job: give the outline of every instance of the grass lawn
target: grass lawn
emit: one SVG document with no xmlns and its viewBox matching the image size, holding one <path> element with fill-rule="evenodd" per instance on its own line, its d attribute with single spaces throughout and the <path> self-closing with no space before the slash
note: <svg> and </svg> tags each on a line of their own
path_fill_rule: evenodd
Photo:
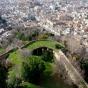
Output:
<svg viewBox="0 0 88 88">
<path fill-rule="evenodd" d="M 3 53 L 4 51 L 4 49 L 0 47 L 0 53 Z"/>
<path fill-rule="evenodd" d="M 22 85 L 22 88 L 44 88 L 39 86 L 38 86 L 34 84 L 28 82 L 24 82 L 20 85 Z"/>
<path fill-rule="evenodd" d="M 10 54 L 8 58 L 9 58 L 9 59 L 13 64 L 17 64 L 21 63 L 22 59 L 21 61 L 22 58 L 20 52 L 19 54 L 19 50 L 15 51 L 11 53 Z"/>
<path fill-rule="evenodd" d="M 63 47 L 65 46 L 63 45 L 62 44 L 57 42 L 58 41 L 46 40 L 39 40 L 41 41 L 37 41 L 26 47 L 27 48 L 31 50 L 41 47 L 47 47 L 53 49 L 57 48 L 54 46 L 57 44 L 58 44 Z"/>
</svg>

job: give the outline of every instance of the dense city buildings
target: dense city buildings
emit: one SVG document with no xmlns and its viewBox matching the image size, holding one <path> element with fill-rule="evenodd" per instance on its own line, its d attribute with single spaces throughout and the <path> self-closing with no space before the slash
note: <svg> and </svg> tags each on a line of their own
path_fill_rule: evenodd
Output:
<svg viewBox="0 0 88 88">
<path fill-rule="evenodd" d="M 87 85 L 88 79 L 88 0 L 0 0 L 0 59 L 0 73 L 3 69 L 4 72 L 8 73 L 4 81 L 6 84 L 6 86 L 2 85 L 3 83 L 1 80 L 2 86 L 1 88 L 41 88 L 40 85 L 44 86 L 43 88 L 55 88 L 52 86 L 53 87 L 47 87 L 41 83 L 41 74 L 46 77 L 48 73 L 49 77 L 53 66 L 55 70 L 53 74 L 59 74 L 59 75 L 63 82 L 65 79 L 65 83 L 69 84 L 71 87 L 61 84 L 60 87 L 55 87 L 56 88 L 88 88 L 88 83 Z M 34 84 L 33 87 L 23 87 L 23 84 L 24 85 L 28 86 L 33 84 L 29 84 L 32 83 Z M 39 76 L 40 78 L 39 80 L 37 76 L 35 76 L 35 74 Z M 35 87 L 34 85 L 38 85 L 39 83 L 39 86 Z M 7 55 L 4 58 L 3 55 Z M 54 63 L 54 57 L 56 58 Z M 59 66 L 60 70 L 59 72 L 58 68 Z M 2 69 L 3 65 L 5 67 Z M 20 86 L 18 87 L 18 86 L 20 82 Z M 17 68 L 18 74 L 16 71 Z M 0 76 L 2 75 L 4 74 L 0 74 Z M 36 82 L 34 81 L 38 79 Z M 57 75 L 54 76 L 56 76 L 58 79 Z M 56 77 L 55 80 L 57 80 Z M 10 78 L 12 77 L 13 79 Z M 1 77 L 0 80 L 2 79 Z M 49 83 L 52 84 L 54 83 Z M 62 86 L 67 86 L 65 87 Z"/>
</svg>

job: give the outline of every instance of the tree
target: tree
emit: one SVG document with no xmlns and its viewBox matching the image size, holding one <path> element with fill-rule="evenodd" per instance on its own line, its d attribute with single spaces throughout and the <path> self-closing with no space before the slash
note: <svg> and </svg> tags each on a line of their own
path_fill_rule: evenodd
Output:
<svg viewBox="0 0 88 88">
<path fill-rule="evenodd" d="M 24 60 L 23 65 L 23 73 L 22 71 L 23 75 L 22 76 L 24 80 L 29 81 L 27 82 L 35 83 L 35 84 L 40 80 L 44 70 L 45 70 L 45 65 L 43 61 L 40 57 L 36 56 L 32 56 L 26 60 Z"/>
<path fill-rule="evenodd" d="M 85 79 L 88 83 L 88 59 L 83 59 L 80 61 L 81 67 L 85 72 L 84 75 L 85 77 Z"/>
<path fill-rule="evenodd" d="M 6 88 L 6 80 L 5 82 L 7 74 L 7 69 L 3 66 L 0 64 L 0 88 Z"/>
<path fill-rule="evenodd" d="M 47 62 L 52 62 L 54 57 L 53 56 L 53 51 L 49 49 L 50 50 L 45 50 L 42 55 L 42 59 Z"/>
<path fill-rule="evenodd" d="M 10 88 L 23 88 L 21 86 L 22 82 L 26 82 L 30 83 L 37 84 L 39 83 L 42 78 L 43 80 L 43 78 L 48 71 L 47 71 L 45 62 L 43 61 L 41 57 L 37 56 L 32 56 L 28 57 L 24 59 L 22 59 L 19 63 L 19 64 L 12 65 L 14 66 L 10 68 L 8 72 L 8 78 L 6 82 L 7 82 L 7 87 Z M 45 71 L 46 69 L 46 72 Z"/>
</svg>

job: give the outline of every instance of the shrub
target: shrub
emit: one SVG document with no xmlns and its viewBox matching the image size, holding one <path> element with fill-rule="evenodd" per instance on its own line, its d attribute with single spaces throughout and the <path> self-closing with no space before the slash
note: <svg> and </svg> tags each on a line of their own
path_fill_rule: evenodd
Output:
<svg viewBox="0 0 88 88">
<path fill-rule="evenodd" d="M 53 60 L 53 51 L 51 50 L 45 50 L 42 55 L 42 59 L 47 62 L 52 62 Z"/>
<path fill-rule="evenodd" d="M 58 49 L 62 49 L 64 47 L 62 46 L 63 45 L 57 44 L 54 46 Z"/>
<path fill-rule="evenodd" d="M 46 39 L 50 36 L 47 34 L 41 34 L 38 36 L 38 40 Z"/>
<path fill-rule="evenodd" d="M 18 74 L 20 72 L 16 71 L 16 68 L 13 68 L 12 70 L 8 72 L 8 78 L 6 82 L 7 82 L 7 88 L 19 88 L 20 82 L 21 84 L 21 79 Z"/>
<path fill-rule="evenodd" d="M 30 35 L 26 36 L 24 35 L 26 34 L 17 32 L 16 34 L 16 38 L 23 41 L 27 41 L 32 40 L 32 36 Z"/>
</svg>

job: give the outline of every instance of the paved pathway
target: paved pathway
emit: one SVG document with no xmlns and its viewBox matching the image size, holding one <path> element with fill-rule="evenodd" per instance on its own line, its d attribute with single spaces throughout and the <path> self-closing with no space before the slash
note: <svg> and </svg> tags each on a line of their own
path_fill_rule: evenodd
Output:
<svg viewBox="0 0 88 88">
<path fill-rule="evenodd" d="M 58 50 L 54 51 L 54 56 L 55 54 L 56 60 L 57 62 L 63 64 L 63 65 L 65 68 L 68 75 L 75 84 L 78 85 L 79 88 L 88 88 L 88 85 L 87 84 L 80 74 L 76 69 L 71 63 L 68 59 L 63 53 L 62 51 L 56 51 Z"/>
</svg>

